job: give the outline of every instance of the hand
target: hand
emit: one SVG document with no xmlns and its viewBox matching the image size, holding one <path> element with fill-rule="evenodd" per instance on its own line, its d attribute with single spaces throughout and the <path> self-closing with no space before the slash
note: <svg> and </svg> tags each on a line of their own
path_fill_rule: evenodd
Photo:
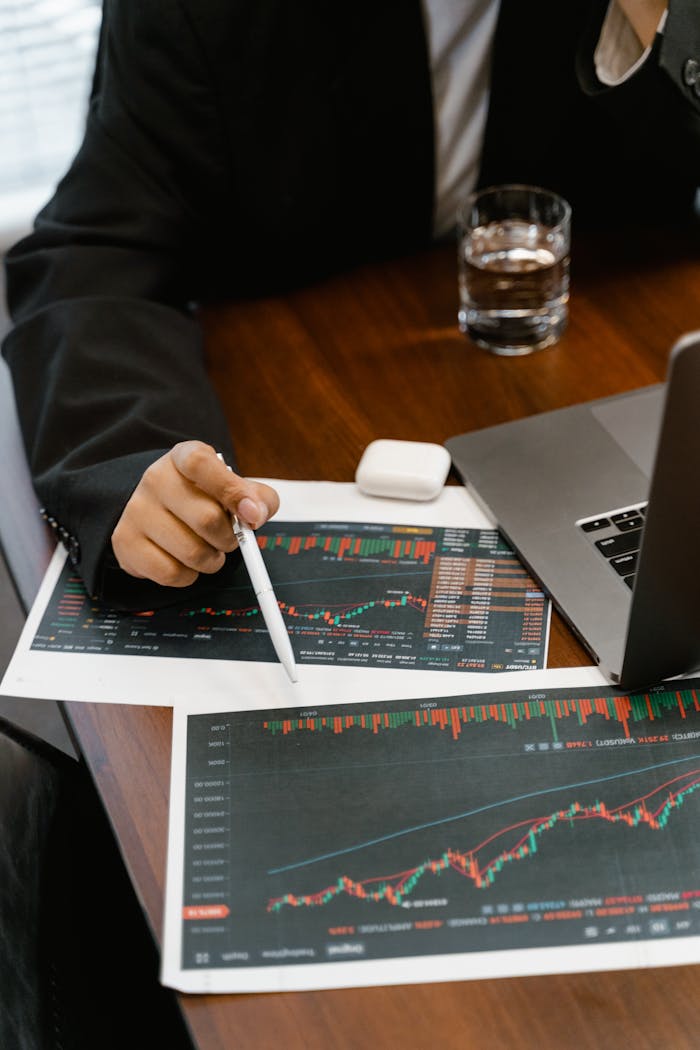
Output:
<svg viewBox="0 0 700 1050">
<path fill-rule="evenodd" d="M 128 502 L 111 537 L 113 550 L 120 568 L 133 576 L 152 580 L 162 585 L 184 587 L 192 583 L 200 573 L 215 573 L 224 565 L 226 553 L 238 546 L 229 517 L 233 512 L 252 528 L 257 528 L 276 512 L 279 506 L 279 497 L 272 487 L 242 478 L 228 469 L 210 446 L 198 441 L 187 441 L 176 445 L 146 470 Z"/>
<path fill-rule="evenodd" d="M 618 5 L 632 26 L 643 48 L 651 47 L 661 18 L 668 5 L 667 0 L 617 0 Z"/>
</svg>

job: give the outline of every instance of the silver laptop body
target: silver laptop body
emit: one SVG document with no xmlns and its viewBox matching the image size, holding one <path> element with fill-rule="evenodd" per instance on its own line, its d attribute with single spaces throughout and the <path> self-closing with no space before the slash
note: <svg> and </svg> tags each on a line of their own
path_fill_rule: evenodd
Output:
<svg viewBox="0 0 700 1050">
<path fill-rule="evenodd" d="M 672 348 L 666 383 L 453 437 L 446 442 L 456 469 L 606 674 L 625 689 L 642 688 L 700 667 L 700 330 L 683 336 Z M 606 538 L 641 513 L 644 521 L 634 577 L 623 575 L 618 558 L 616 569 L 596 544 L 616 542 Z"/>
</svg>

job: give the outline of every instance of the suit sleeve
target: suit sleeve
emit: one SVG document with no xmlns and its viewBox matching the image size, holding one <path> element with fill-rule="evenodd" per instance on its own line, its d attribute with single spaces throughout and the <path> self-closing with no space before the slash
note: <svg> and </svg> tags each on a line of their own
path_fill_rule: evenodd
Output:
<svg viewBox="0 0 700 1050">
<path fill-rule="evenodd" d="M 8 304 L 14 325 L 2 348 L 11 371 L 28 459 L 39 498 L 67 545 L 89 591 L 119 605 L 151 602 L 154 585 L 140 584 L 117 568 L 109 538 L 124 506 L 146 467 L 180 439 L 199 438 L 221 449 L 232 463 L 233 453 L 224 416 L 208 381 L 194 305 L 207 278 L 226 181 L 225 155 L 215 98 L 186 17 L 176 3 L 106 0 L 96 75 L 82 146 L 54 195 L 35 220 L 33 232 L 10 250 L 6 258 Z"/>
<path fill-rule="evenodd" d="M 640 139 L 650 144 L 668 168 L 674 171 L 679 183 L 700 187 L 700 11 L 696 0 L 670 0 L 663 31 L 657 35 L 648 58 L 630 77 L 616 86 L 607 86 L 598 80 L 595 72 L 594 51 L 607 4 L 602 4 L 599 17 L 584 40 L 578 54 L 577 67 L 579 81 L 584 91 L 611 114 L 621 128 L 629 129 Z"/>
</svg>

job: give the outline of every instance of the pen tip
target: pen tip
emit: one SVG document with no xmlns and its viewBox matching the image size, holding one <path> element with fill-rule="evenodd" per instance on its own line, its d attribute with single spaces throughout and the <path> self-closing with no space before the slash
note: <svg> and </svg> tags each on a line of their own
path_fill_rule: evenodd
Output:
<svg viewBox="0 0 700 1050">
<path fill-rule="evenodd" d="M 296 668 L 293 668 L 285 664 L 285 669 L 289 678 L 292 683 L 296 684 L 298 681 L 298 677 L 296 672 Z"/>
</svg>

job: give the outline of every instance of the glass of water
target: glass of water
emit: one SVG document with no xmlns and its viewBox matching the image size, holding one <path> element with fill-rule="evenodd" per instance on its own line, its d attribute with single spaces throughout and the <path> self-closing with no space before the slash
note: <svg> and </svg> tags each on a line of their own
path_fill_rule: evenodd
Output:
<svg viewBox="0 0 700 1050">
<path fill-rule="evenodd" d="M 568 202 L 556 193 L 539 187 L 513 184 L 490 187 L 477 191 L 466 200 L 458 216 L 459 325 L 461 330 L 480 346 L 499 355 L 522 355 L 553 345 L 564 331 L 568 318 L 570 231 L 571 208 Z"/>
</svg>

